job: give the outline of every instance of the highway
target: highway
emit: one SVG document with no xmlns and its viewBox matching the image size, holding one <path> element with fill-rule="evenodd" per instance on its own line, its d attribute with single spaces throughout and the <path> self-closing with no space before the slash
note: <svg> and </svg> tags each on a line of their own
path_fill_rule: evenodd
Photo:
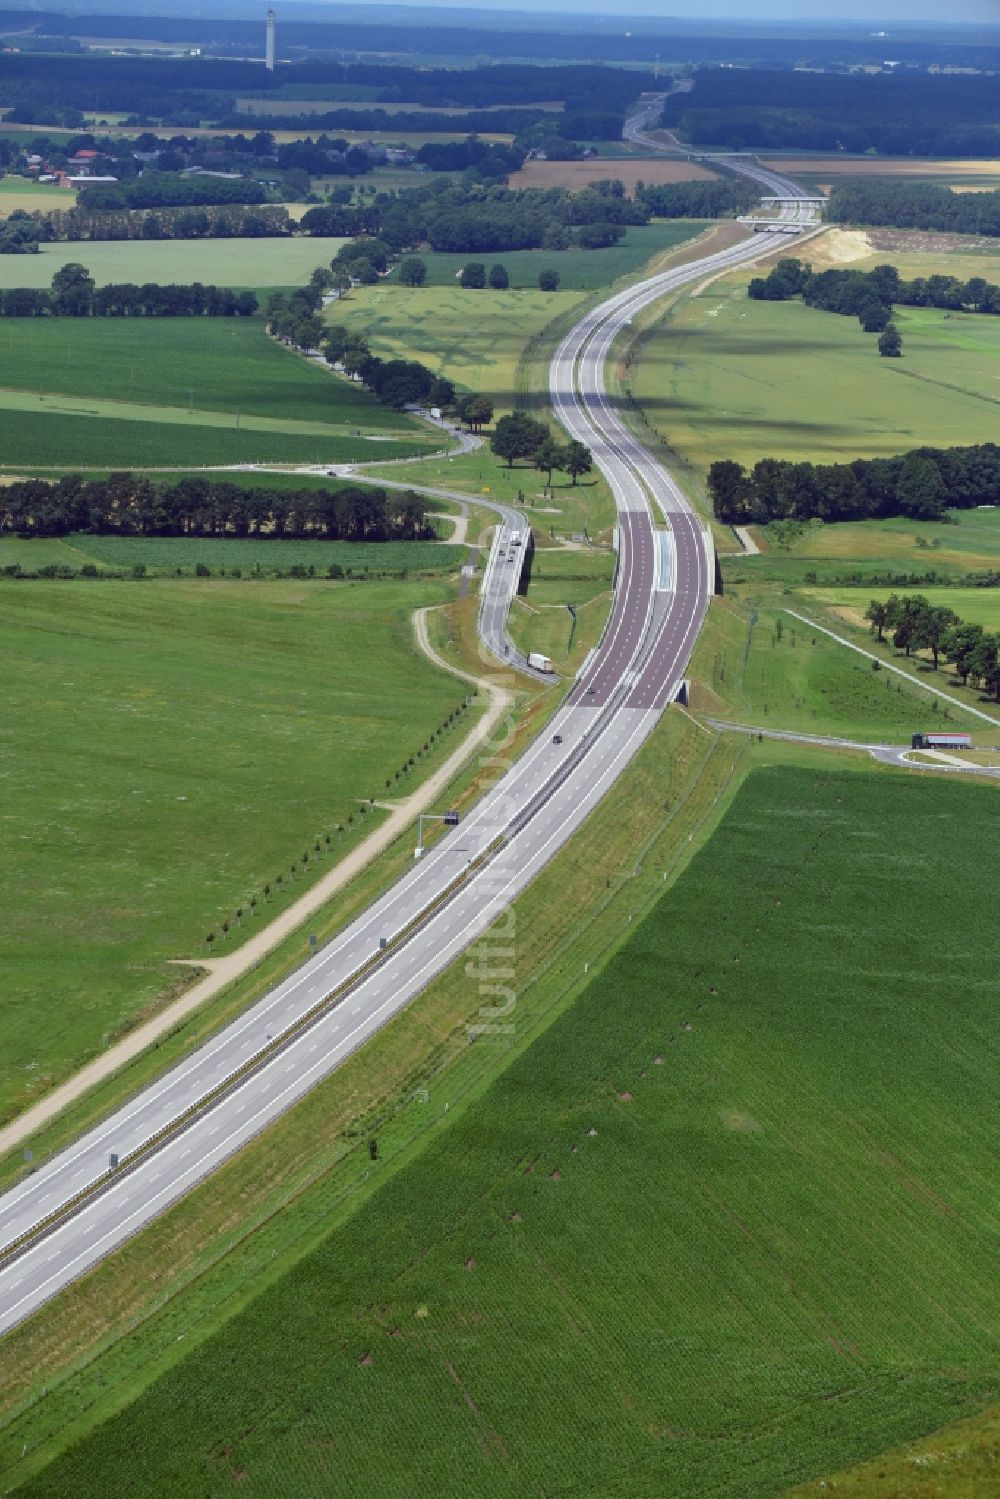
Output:
<svg viewBox="0 0 1000 1499">
<path fill-rule="evenodd" d="M 482 934 L 573 834 L 618 777 L 652 730 L 683 678 L 712 590 L 710 551 L 703 529 L 675 482 L 624 424 L 604 388 L 604 370 L 610 347 L 640 309 L 678 286 L 773 251 L 771 235 L 765 234 L 627 289 L 589 312 L 561 343 L 551 363 L 550 388 L 554 411 L 569 434 L 587 443 L 610 485 L 617 508 L 618 571 L 614 603 L 603 638 L 546 731 L 511 765 L 497 750 L 495 783 L 472 811 L 379 899 L 295 972 L 208 1042 L 0 1198 L 0 1332 L 7 1331 L 166 1209 L 331 1072 L 415 997 L 432 978 Z M 505 659 L 505 621 L 514 567 L 508 534 L 494 545 L 480 620 L 491 651 Z M 476 1028 L 486 1033 L 506 1025 L 514 994 L 487 984 Z M 659 531 L 672 531 L 673 584 L 662 587 Z"/>
</svg>

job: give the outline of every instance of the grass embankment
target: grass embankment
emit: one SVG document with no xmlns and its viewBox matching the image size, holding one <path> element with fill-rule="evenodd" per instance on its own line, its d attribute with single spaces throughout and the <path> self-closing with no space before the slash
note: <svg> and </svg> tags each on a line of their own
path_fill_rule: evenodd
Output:
<svg viewBox="0 0 1000 1499">
<path fill-rule="evenodd" d="M 0 288 L 19 287 L 48 288 L 55 272 L 67 263 L 83 263 L 100 286 L 110 283 L 190 283 L 195 281 L 227 287 L 251 289 L 304 286 L 316 266 L 327 265 L 345 240 L 331 237 L 278 237 L 257 239 L 142 240 L 43 243 L 37 255 L 0 257 Z M 58 189 L 54 198 L 10 205 L 43 210 L 73 206 L 75 194 Z M 10 199 L 0 196 L 0 215 L 7 209 Z M 114 319 L 119 328 L 128 320 Z M 149 327 L 153 320 L 143 320 L 143 327 Z"/>
<path fill-rule="evenodd" d="M 873 671 L 871 662 L 783 612 L 786 604 L 820 620 L 822 612 L 805 596 L 748 592 L 744 598 L 715 598 L 694 653 L 692 707 L 710 716 L 769 729 L 851 738 L 867 743 L 908 743 L 914 731 L 931 728 L 936 723 L 972 732 L 977 741 L 994 742 L 997 730 L 941 702 L 892 673 Z M 932 674 L 927 667 L 927 685 L 942 688 L 978 707 L 979 695 L 954 686 L 946 672 Z M 921 678 L 924 664 L 917 658 L 896 657 L 887 644 L 881 655 Z M 865 631 L 852 631 L 847 624 L 834 618 L 828 622 L 846 637 L 877 651 Z"/>
<path fill-rule="evenodd" d="M 660 324 L 643 337 L 629 377 L 632 389 L 651 425 L 676 452 L 698 490 L 712 461 L 729 458 L 750 465 L 763 456 L 828 462 L 900 453 L 922 445 L 947 446 L 980 441 L 996 410 L 996 381 L 1000 368 L 1000 320 L 985 315 L 951 314 L 929 309 L 897 309 L 896 319 L 904 340 L 903 359 L 880 359 L 872 336 L 864 334 L 856 321 L 797 303 L 753 302 L 746 297 L 748 273 L 740 272 L 674 304 Z M 936 269 L 951 272 L 946 259 Z"/>
<path fill-rule="evenodd" d="M 516 599 L 510 618 L 510 631 L 515 642 L 525 653 L 537 651 L 550 656 L 558 673 L 567 674 L 575 673 L 586 654 L 598 641 L 603 630 L 612 598 L 615 558 L 610 552 L 548 548 L 535 551 L 531 564 L 530 581 L 524 597 Z"/>
<path fill-rule="evenodd" d="M 979 1408 L 995 1383 L 992 1162 L 998 1145 L 988 1070 L 996 1027 L 978 913 L 950 873 L 988 861 L 997 818 L 989 789 L 876 775 L 763 771 L 746 785 L 715 838 L 617 956 L 566 1012 L 401 1173 L 222 1328 L 164 1374 L 125 1411 L 15 1491 L 27 1497 L 139 1490 L 176 1499 L 239 1483 L 243 1492 L 358 1493 L 517 1494 L 570 1484 L 581 1494 L 767 1495 Z M 143 1379 L 144 1328 L 104 1358 L 106 1410 Z M 97 1368 L 56 1392 L 67 1419 L 97 1390 Z M 186 1329 L 159 1318 L 160 1350 Z M 12 1456 L 24 1439 L 15 1425 L 4 1442 Z"/>
<path fill-rule="evenodd" d="M 7 713 L 3 850 L 4 955 L 3 1054 L 0 1060 L 0 1118 L 26 1106 L 181 985 L 166 959 L 207 954 L 206 935 L 228 920 L 236 937 L 235 910 L 257 897 L 257 924 L 264 913 L 263 885 L 281 875 L 290 892 L 358 840 L 358 799 L 376 795 L 464 697 L 462 686 L 432 668 L 411 643 L 412 608 L 447 597 L 442 583 L 363 585 L 163 581 L 135 584 L 92 582 L 9 585 L 0 596 Z M 316 856 L 313 843 L 329 832 L 332 844 Z"/>
</svg>

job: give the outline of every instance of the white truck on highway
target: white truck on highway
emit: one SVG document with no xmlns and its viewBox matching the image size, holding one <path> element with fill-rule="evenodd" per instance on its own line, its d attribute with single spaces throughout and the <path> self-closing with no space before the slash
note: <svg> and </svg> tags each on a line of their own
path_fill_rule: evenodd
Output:
<svg viewBox="0 0 1000 1499">
<path fill-rule="evenodd" d="M 549 673 L 553 672 L 552 659 L 541 653 L 531 652 L 528 656 L 528 663 L 530 667 L 540 671 Z"/>
</svg>

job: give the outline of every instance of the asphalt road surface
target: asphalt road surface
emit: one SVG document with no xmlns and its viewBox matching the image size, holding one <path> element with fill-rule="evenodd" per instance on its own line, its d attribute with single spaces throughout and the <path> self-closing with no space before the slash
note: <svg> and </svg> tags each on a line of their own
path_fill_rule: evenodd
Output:
<svg viewBox="0 0 1000 1499">
<path fill-rule="evenodd" d="M 590 312 L 564 339 L 551 363 L 550 384 L 554 409 L 568 432 L 590 446 L 611 487 L 618 511 L 618 569 L 615 601 L 604 636 L 575 687 L 545 733 L 511 764 L 500 741 L 486 760 L 497 770 L 496 782 L 460 827 L 451 830 L 401 880 L 300 968 L 220 1033 L 0 1198 L 0 1332 L 8 1330 L 176 1201 L 334 1069 L 415 997 L 431 979 L 484 932 L 572 835 L 635 755 L 678 689 L 711 594 L 708 554 L 702 527 L 671 477 L 625 426 L 604 390 L 603 371 L 610 346 L 638 309 L 684 283 L 772 250 L 769 234 L 631 287 Z M 490 649 L 502 658 L 511 546 L 501 536 L 494 548 L 482 619 Z M 486 982 L 476 1029 L 486 1033 L 508 1025 L 514 994 Z M 656 530 L 665 523 L 674 532 L 674 587 L 661 591 Z"/>
</svg>

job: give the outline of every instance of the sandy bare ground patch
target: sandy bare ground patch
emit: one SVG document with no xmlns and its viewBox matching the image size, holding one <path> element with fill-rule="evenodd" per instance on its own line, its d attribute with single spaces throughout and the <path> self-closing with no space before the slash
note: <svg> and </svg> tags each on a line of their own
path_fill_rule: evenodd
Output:
<svg viewBox="0 0 1000 1499">
<path fill-rule="evenodd" d="M 419 648 L 438 668 L 474 685 L 488 699 L 488 707 L 446 761 L 408 797 L 391 803 L 379 803 L 392 809 L 386 820 L 304 894 L 233 952 L 220 958 L 191 960 L 192 965 L 206 972 L 204 977 L 177 999 L 0 1130 L 0 1152 L 18 1145 L 77 1098 L 141 1053 L 185 1017 L 253 969 L 272 950 L 389 847 L 415 818 L 435 802 L 481 743 L 488 740 L 514 699 L 490 677 L 478 678 L 447 661 L 432 648 L 427 629 L 427 607 L 413 613 L 414 637 Z"/>
<path fill-rule="evenodd" d="M 512 188 L 549 188 L 558 187 L 578 192 L 598 180 L 615 179 L 623 182 L 629 196 L 634 196 L 638 181 L 652 186 L 694 180 L 714 180 L 715 174 L 689 161 L 652 158 L 594 158 L 576 162 L 530 161 L 509 178 Z"/>
</svg>

